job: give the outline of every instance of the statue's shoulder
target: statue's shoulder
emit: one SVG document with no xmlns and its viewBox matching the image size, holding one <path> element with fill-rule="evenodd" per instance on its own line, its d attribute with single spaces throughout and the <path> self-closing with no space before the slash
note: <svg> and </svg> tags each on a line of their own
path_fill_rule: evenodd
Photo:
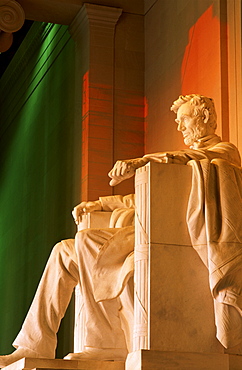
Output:
<svg viewBox="0 0 242 370">
<path fill-rule="evenodd" d="M 223 151 L 223 152 L 228 154 L 229 161 L 239 166 L 241 166 L 241 157 L 238 149 L 237 146 L 230 142 L 223 141 L 219 141 L 221 142 L 216 143 L 213 148 L 212 150 Z"/>
<path fill-rule="evenodd" d="M 214 146 L 215 147 L 220 148 L 224 148 L 224 150 L 231 150 L 239 152 L 238 148 L 237 147 L 237 146 L 230 142 L 222 141 L 221 139 L 221 141 L 216 143 Z"/>
</svg>

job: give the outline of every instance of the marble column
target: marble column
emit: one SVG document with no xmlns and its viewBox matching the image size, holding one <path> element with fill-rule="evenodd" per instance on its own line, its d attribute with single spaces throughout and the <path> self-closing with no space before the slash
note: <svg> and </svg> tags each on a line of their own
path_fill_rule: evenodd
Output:
<svg viewBox="0 0 242 370">
<path fill-rule="evenodd" d="M 81 172 L 82 184 L 82 200 L 94 200 L 103 195 L 111 194 L 112 190 L 109 185 L 107 175 L 113 165 L 113 136 L 114 114 L 114 60 L 115 38 L 115 28 L 119 18 L 122 13 L 122 9 L 85 3 L 69 27 L 69 31 L 76 43 L 76 121 L 82 131 L 82 145 L 79 146 L 82 151 L 82 168 Z"/>
</svg>

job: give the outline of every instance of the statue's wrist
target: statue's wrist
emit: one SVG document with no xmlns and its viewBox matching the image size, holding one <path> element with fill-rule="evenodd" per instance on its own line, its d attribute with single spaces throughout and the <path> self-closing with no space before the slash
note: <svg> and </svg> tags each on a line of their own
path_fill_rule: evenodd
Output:
<svg viewBox="0 0 242 370">
<path fill-rule="evenodd" d="M 150 160 L 150 159 L 145 156 L 144 155 L 141 159 L 142 166 L 146 165 Z"/>
<path fill-rule="evenodd" d="M 96 210 L 98 211 L 102 211 L 103 209 L 102 202 L 99 200 L 97 200 L 95 201 L 96 205 Z"/>
</svg>

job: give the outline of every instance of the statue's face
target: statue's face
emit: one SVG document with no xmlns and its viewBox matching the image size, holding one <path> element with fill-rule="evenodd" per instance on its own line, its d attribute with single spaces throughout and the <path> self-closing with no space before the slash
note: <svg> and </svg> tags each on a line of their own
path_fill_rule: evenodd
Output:
<svg viewBox="0 0 242 370">
<path fill-rule="evenodd" d="M 180 106 L 177 112 L 177 119 L 175 120 L 178 125 L 177 129 L 183 134 L 184 142 L 187 146 L 190 146 L 194 144 L 194 142 L 203 137 L 207 135 L 207 131 L 206 126 L 203 121 L 202 117 L 198 116 L 194 116 L 194 109 L 190 102 L 186 102 Z"/>
</svg>

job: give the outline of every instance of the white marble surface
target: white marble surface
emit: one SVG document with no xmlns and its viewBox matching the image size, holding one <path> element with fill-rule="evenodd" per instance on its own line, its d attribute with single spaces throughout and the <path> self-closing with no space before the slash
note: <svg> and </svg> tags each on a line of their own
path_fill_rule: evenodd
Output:
<svg viewBox="0 0 242 370">
<path fill-rule="evenodd" d="M 149 324 L 150 348 L 155 350 L 172 351 L 214 353 L 223 353 L 224 349 L 216 338 L 214 318 L 213 300 L 209 289 L 207 269 L 193 248 L 175 245 L 150 244 L 150 291 L 149 314 Z"/>
<path fill-rule="evenodd" d="M 83 361 L 77 361 L 58 359 L 44 359 L 28 358 L 24 358 L 20 360 L 4 368 L 4 369 L 9 370 L 37 369 L 46 369 L 79 370 L 124 370 L 125 366 L 124 362 L 120 361 L 98 361 L 92 360 L 87 361 L 81 360 Z"/>
<path fill-rule="evenodd" d="M 150 163 L 149 182 L 150 211 L 150 218 L 149 241 L 151 243 L 161 243 L 176 245 L 186 245 L 190 247 L 191 243 L 187 228 L 186 217 L 187 206 L 191 188 L 191 169 L 189 166 L 185 166 L 174 164 Z"/>
<path fill-rule="evenodd" d="M 146 167 L 138 170 L 136 176 L 136 243 L 135 250 L 147 250 L 147 254 L 135 252 L 135 261 L 136 301 L 135 315 L 134 350 L 141 349 L 148 349 L 164 351 L 189 351 L 209 353 L 224 353 L 223 347 L 216 338 L 213 301 L 208 284 L 208 272 L 197 253 L 192 247 L 186 225 L 186 212 L 191 183 L 191 167 L 173 164 L 149 163 Z M 142 254 L 142 265 L 140 265 L 140 254 Z"/>
<path fill-rule="evenodd" d="M 212 353 L 208 354 L 204 353 L 204 354 L 192 352 L 181 353 L 177 352 L 166 352 L 149 350 L 142 350 L 131 353 L 126 361 L 126 365 L 125 370 L 159 370 L 163 369 L 168 370 L 228 370 L 242 370 L 242 357 L 240 356 L 219 354 Z"/>
</svg>

